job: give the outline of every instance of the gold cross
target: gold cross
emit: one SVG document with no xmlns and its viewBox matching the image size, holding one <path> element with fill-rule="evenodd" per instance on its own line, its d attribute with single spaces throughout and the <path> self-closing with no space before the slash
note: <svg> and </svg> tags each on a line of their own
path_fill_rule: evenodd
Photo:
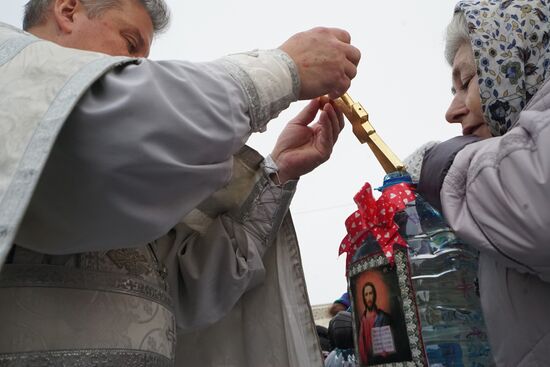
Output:
<svg viewBox="0 0 550 367">
<path fill-rule="evenodd" d="M 386 173 L 405 170 L 404 164 L 383 141 L 369 121 L 369 117 L 367 112 L 360 103 L 355 102 L 347 93 L 333 101 L 351 123 L 353 128 L 353 132 L 361 143 L 367 143 L 382 166 Z"/>
</svg>

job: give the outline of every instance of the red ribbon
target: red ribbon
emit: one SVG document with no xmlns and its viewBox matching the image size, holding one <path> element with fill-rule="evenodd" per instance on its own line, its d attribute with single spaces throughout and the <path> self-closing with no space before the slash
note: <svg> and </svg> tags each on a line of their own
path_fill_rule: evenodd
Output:
<svg viewBox="0 0 550 367">
<path fill-rule="evenodd" d="M 393 245 L 396 244 L 407 247 L 407 244 L 398 232 L 399 228 L 393 220 L 395 214 L 404 208 L 407 203 L 415 200 L 414 188 L 411 184 L 401 183 L 393 185 L 385 189 L 379 199 L 375 200 L 372 193 L 372 189 L 370 184 L 366 183 L 363 187 L 353 198 L 359 208 L 346 219 L 345 223 L 348 233 L 341 243 L 339 254 L 347 253 L 347 268 L 356 251 L 362 244 L 369 234 L 373 235 L 391 264 L 394 264 L 394 254 Z"/>
</svg>

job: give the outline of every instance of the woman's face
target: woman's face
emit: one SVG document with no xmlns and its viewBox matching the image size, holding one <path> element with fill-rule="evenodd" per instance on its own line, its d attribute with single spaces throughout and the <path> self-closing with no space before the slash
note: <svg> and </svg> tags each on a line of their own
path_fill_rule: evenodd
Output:
<svg viewBox="0 0 550 367">
<path fill-rule="evenodd" d="M 462 131 L 463 135 L 475 135 L 482 138 L 492 137 L 489 128 L 485 121 L 482 111 L 480 93 L 477 74 L 477 70 L 474 59 L 471 45 L 464 43 L 458 50 L 453 62 L 452 79 L 454 97 L 446 113 L 446 120 L 450 123 L 460 123 L 462 127 Z"/>
</svg>

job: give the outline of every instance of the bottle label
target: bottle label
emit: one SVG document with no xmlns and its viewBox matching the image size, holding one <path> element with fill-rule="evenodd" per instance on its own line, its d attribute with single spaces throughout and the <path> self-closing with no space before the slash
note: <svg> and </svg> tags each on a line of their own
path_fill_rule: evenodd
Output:
<svg viewBox="0 0 550 367">
<path fill-rule="evenodd" d="M 354 328 L 355 350 L 360 367 L 391 364 L 393 366 L 428 366 L 421 335 L 418 313 L 411 282 L 410 267 L 407 249 L 394 244 L 393 253 L 393 264 L 382 251 L 370 254 L 350 264 L 348 275 L 348 286 L 351 297 Z"/>
</svg>

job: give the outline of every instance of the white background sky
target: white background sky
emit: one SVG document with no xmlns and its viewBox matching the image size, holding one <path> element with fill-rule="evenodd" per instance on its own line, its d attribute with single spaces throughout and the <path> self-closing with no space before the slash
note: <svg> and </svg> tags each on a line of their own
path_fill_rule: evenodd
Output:
<svg viewBox="0 0 550 367">
<path fill-rule="evenodd" d="M 450 20 L 456 0 L 335 1 L 319 0 L 287 0 L 269 1 L 253 0 L 211 1 L 167 0 L 173 15 L 171 27 L 153 44 L 151 59 L 181 59 L 193 61 L 208 61 L 226 54 L 258 48 L 275 48 L 293 34 L 320 25 L 346 29 L 352 36 L 352 43 L 361 50 L 363 55 L 358 74 L 349 92 L 355 100 L 360 101 L 369 113 L 371 122 L 388 145 L 403 159 L 417 147 L 430 140 L 442 140 L 460 134 L 460 128 L 444 122 L 444 113 L 451 100 L 450 87 L 450 69 L 443 57 L 445 27 Z M 366 180 L 376 186 L 380 184 L 384 173 L 366 145 L 361 145 L 352 133 L 349 123 L 342 133 L 330 160 L 315 171 L 301 178 L 291 209 L 300 243 L 303 263 L 311 304 L 330 303 L 347 288 L 344 275 L 345 259 L 337 256 L 339 244 L 345 233 L 344 220 L 356 209 L 352 198 Z M 266 133 L 253 135 L 248 144 L 264 154 L 269 154 L 282 127 L 304 106 L 306 102 L 297 102 L 270 124 Z M 25 0 L 1 0 L 0 21 L 20 27 Z"/>
</svg>

